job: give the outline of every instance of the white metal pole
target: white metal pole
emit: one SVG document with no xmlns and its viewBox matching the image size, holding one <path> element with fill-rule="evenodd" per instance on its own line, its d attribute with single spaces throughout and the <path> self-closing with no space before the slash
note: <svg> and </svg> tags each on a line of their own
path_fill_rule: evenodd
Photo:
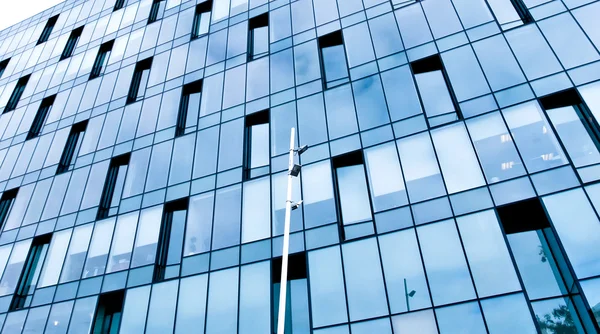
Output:
<svg viewBox="0 0 600 334">
<path fill-rule="evenodd" d="M 291 131 L 289 157 L 288 175 L 287 194 L 285 212 L 285 217 L 283 241 L 281 278 L 280 285 L 279 307 L 278 316 L 278 325 L 277 334 L 284 334 L 285 326 L 287 280 L 289 244 L 291 210 L 292 194 L 292 177 L 291 172 L 294 165 L 295 130 L 292 126 Z"/>
</svg>

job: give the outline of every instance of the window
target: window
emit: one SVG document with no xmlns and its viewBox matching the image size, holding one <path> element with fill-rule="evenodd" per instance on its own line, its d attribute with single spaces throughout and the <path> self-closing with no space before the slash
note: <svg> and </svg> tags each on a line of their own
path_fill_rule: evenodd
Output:
<svg viewBox="0 0 600 334">
<path fill-rule="evenodd" d="M 212 5 L 212 0 L 208 0 L 196 6 L 196 9 L 193 23 L 192 32 L 192 40 L 206 34 L 209 32 L 210 21 Z"/>
<path fill-rule="evenodd" d="M 92 332 L 95 334 L 110 334 L 118 332 L 122 316 L 124 295 L 124 289 L 112 292 L 106 293 L 99 296 Z"/>
<path fill-rule="evenodd" d="M 182 199 L 166 203 L 163 212 L 157 251 L 157 259 L 154 271 L 154 281 L 157 282 L 170 278 L 179 276 L 179 266 L 177 266 L 181 261 L 183 246 L 184 233 L 186 222 L 189 198 Z"/>
<path fill-rule="evenodd" d="M 59 15 L 57 15 L 48 19 L 48 20 L 38 40 L 37 44 L 40 44 L 46 42 L 51 34 L 54 27 L 58 19 Z"/>
<path fill-rule="evenodd" d="M 161 18 L 163 14 L 165 9 L 165 5 L 166 1 L 160 0 L 153 0 L 149 15 L 148 24 L 152 23 L 156 21 L 160 18 Z"/>
<path fill-rule="evenodd" d="M 4 192 L 0 198 L 0 228 L 3 227 L 7 219 L 18 192 L 19 188 L 15 188 Z"/>
<path fill-rule="evenodd" d="M 257 59 L 264 56 L 268 54 L 269 50 L 269 28 L 268 24 L 269 20 L 269 16 L 267 12 L 258 16 L 251 18 L 249 21 L 248 46 L 249 46 L 248 55 L 248 60 L 252 60 Z"/>
<path fill-rule="evenodd" d="M 56 98 L 56 94 L 51 96 L 50 96 L 43 99 L 37 112 L 35 116 L 27 136 L 26 139 L 27 140 L 37 137 L 40 133 L 43 125 L 44 125 L 46 118 L 49 113 Z"/>
<path fill-rule="evenodd" d="M 338 220 L 340 223 L 340 231 L 342 236 L 342 240 L 346 240 L 366 235 L 373 233 L 371 201 L 368 188 L 364 162 L 362 151 L 356 151 L 332 158 L 332 162 L 336 183 L 336 193 L 338 205 Z"/>
<path fill-rule="evenodd" d="M 123 8 L 125 3 L 125 0 L 116 0 L 113 10 L 114 11 L 116 11 Z"/>
<path fill-rule="evenodd" d="M 462 118 L 456 99 L 453 92 L 446 72 L 443 66 L 440 56 L 436 54 L 432 56 L 415 61 L 410 64 L 416 80 L 417 86 L 425 111 L 426 116 L 430 127 L 433 127 L 454 121 Z"/>
<path fill-rule="evenodd" d="M 131 84 L 129 90 L 127 101 L 127 103 L 132 103 L 143 99 L 148 81 L 153 58 L 151 57 L 140 61 L 136 64 Z"/>
<path fill-rule="evenodd" d="M 35 237 L 31 245 L 31 247 L 27 256 L 16 291 L 11 303 L 10 309 L 15 310 L 30 306 L 40 273 L 46 256 L 47 255 L 51 238 L 51 234 L 47 234 L 41 236 Z"/>
<path fill-rule="evenodd" d="M 116 214 L 120 201 L 128 165 L 130 158 L 130 153 L 128 153 L 112 158 L 110 163 L 101 197 L 97 217 L 97 221 Z"/>
<path fill-rule="evenodd" d="M 65 145 L 65 147 L 61 156 L 57 170 L 57 174 L 63 173 L 69 170 L 73 169 L 75 161 L 74 157 L 78 155 L 83 139 L 83 134 L 87 127 L 88 121 L 87 120 L 74 124 L 71 129 Z"/>
<path fill-rule="evenodd" d="M 1 78 L 4 72 L 7 67 L 10 60 L 10 58 L 0 61 L 0 78 Z"/>
<path fill-rule="evenodd" d="M 84 26 L 74 29 L 70 34 L 60 59 L 62 60 L 71 57 L 74 51 L 78 41 L 83 31 Z"/>
<path fill-rule="evenodd" d="M 200 106 L 201 96 L 203 83 L 202 79 L 194 82 L 184 85 L 182 91 L 182 95 L 177 118 L 175 137 L 185 135 L 186 125 L 195 125 L 195 121 L 198 117 Z"/>
<path fill-rule="evenodd" d="M 27 76 L 22 77 L 18 80 L 15 88 L 12 93 L 6 106 L 4 110 L 4 113 L 14 110 L 17 106 L 20 99 L 25 89 L 31 75 L 25 75 Z"/>
<path fill-rule="evenodd" d="M 304 332 L 308 333 L 310 328 L 310 316 L 308 304 L 307 269 L 307 261 L 305 252 L 290 254 L 288 258 L 286 297 L 285 333 L 300 332 Z M 272 273 L 273 319 L 274 324 L 273 328 L 276 329 L 278 324 L 278 314 L 281 282 L 282 258 L 278 257 L 271 260 L 272 266 Z"/>
<path fill-rule="evenodd" d="M 575 281 L 575 276 L 569 268 L 568 261 L 559 244 L 559 240 L 551 227 L 544 208 L 538 198 L 508 204 L 497 209 L 498 214 L 518 270 L 537 319 L 543 319 L 538 321 L 544 322 L 546 311 L 552 313 L 553 306 L 560 305 L 556 308 L 568 315 L 573 321 L 568 325 L 573 332 L 578 332 L 575 328 L 581 326 L 580 317 L 588 317 L 587 310 L 576 301 L 580 298 L 579 289 Z"/>
<path fill-rule="evenodd" d="M 533 20 L 523 0 L 487 0 L 498 22 L 501 26 L 503 30 L 505 30 L 532 22 Z"/>
<path fill-rule="evenodd" d="M 346 59 L 346 55 L 343 42 L 343 38 L 341 30 L 324 35 L 318 38 L 318 45 L 319 45 L 322 74 L 325 80 L 324 83 L 324 88 L 330 88 L 345 83 L 349 81 L 349 74 Z"/>
<path fill-rule="evenodd" d="M 101 45 L 96 58 L 94 62 L 90 76 L 90 80 L 94 78 L 98 77 L 103 74 L 111 54 L 112 49 L 114 44 L 114 40 L 106 42 Z"/>
<path fill-rule="evenodd" d="M 540 104 L 546 112 L 550 121 L 554 127 L 573 163 L 577 168 L 600 163 L 599 141 L 600 129 L 597 122 L 590 111 L 579 96 L 576 89 L 572 88 L 564 91 L 545 96 L 539 99 Z"/>
<path fill-rule="evenodd" d="M 269 118 L 269 110 L 264 110 L 246 116 L 245 121 L 245 178 L 249 179 L 261 176 L 269 173 L 270 157 L 270 141 Z"/>
</svg>

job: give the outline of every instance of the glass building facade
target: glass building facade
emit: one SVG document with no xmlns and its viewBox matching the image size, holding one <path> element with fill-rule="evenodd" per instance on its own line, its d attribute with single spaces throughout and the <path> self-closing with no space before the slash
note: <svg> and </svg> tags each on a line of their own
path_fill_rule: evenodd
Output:
<svg viewBox="0 0 600 334">
<path fill-rule="evenodd" d="M 454 333 L 597 333 L 600 319 L 600 0 L 68 0 L 0 33 L 0 334 L 274 333 L 277 326 L 290 128 L 297 128 L 296 142 L 310 148 L 296 159 L 303 169 L 293 180 L 293 199 L 304 204 L 292 212 L 285 327 L 287 334 Z"/>
</svg>

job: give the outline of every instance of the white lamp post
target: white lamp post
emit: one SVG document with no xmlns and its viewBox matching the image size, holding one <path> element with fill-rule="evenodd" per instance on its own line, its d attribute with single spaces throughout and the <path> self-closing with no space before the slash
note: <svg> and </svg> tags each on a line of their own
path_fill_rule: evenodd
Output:
<svg viewBox="0 0 600 334">
<path fill-rule="evenodd" d="M 287 285 L 287 278 L 289 250 L 290 221 L 291 217 L 291 211 L 296 209 L 301 205 L 302 201 L 295 203 L 292 202 L 292 178 L 298 176 L 302 166 L 294 163 L 294 153 L 303 154 L 308 148 L 307 144 L 295 150 L 295 128 L 291 128 L 288 171 L 287 190 L 283 241 L 282 260 L 279 305 L 277 334 L 284 334 L 285 326 L 286 301 Z"/>
</svg>

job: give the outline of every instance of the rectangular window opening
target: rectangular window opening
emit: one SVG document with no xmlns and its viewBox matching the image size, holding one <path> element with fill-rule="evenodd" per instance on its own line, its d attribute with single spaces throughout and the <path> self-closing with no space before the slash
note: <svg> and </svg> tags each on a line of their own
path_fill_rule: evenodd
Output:
<svg viewBox="0 0 600 334">
<path fill-rule="evenodd" d="M 10 60 L 10 58 L 0 61 L 0 78 L 1 78 L 4 72 L 7 67 Z"/>
<path fill-rule="evenodd" d="M 265 13 L 249 19 L 249 23 L 248 44 L 249 47 L 248 52 L 248 59 L 249 61 L 257 59 L 269 54 L 269 49 L 269 14 Z"/>
<path fill-rule="evenodd" d="M 59 15 L 57 15 L 48 19 L 48 20 L 40 36 L 36 45 L 46 42 L 51 34 L 54 27 L 58 19 Z"/>
<path fill-rule="evenodd" d="M 68 58 L 72 56 L 78 41 L 83 31 L 84 26 L 74 29 L 70 34 L 64 49 L 61 55 L 61 60 Z"/>
<path fill-rule="evenodd" d="M 125 0 L 116 0 L 113 10 L 114 11 L 116 11 L 123 8 L 125 3 Z"/>
<path fill-rule="evenodd" d="M 159 282 L 171 278 L 179 276 L 179 265 L 181 261 L 183 247 L 184 233 L 186 223 L 189 199 L 185 198 L 166 203 L 164 207 L 157 250 L 157 258 L 154 271 L 154 282 Z"/>
<path fill-rule="evenodd" d="M 245 117 L 245 143 L 244 176 L 246 180 L 266 175 L 270 172 L 270 128 L 269 124 L 270 112 L 268 109 L 248 115 Z"/>
<path fill-rule="evenodd" d="M 133 103 L 143 99 L 148 81 L 153 58 L 151 57 L 140 61 L 136 64 L 134 72 L 128 94 L 127 103 Z"/>
<path fill-rule="evenodd" d="M 203 84 L 203 80 L 201 79 L 190 83 L 183 86 L 179 109 L 177 118 L 175 136 L 178 137 L 185 134 L 186 126 L 188 117 L 198 117 L 198 113 L 200 106 L 200 101 Z"/>
<path fill-rule="evenodd" d="M 362 150 L 358 150 L 338 156 L 332 158 L 332 164 L 334 172 L 336 198 L 338 205 L 338 220 L 340 233 L 342 240 L 349 240 L 372 234 L 374 233 L 372 206 L 366 173 L 363 154 Z"/>
<path fill-rule="evenodd" d="M 105 181 L 101 197 L 97 215 L 97 220 L 100 220 L 116 214 L 117 213 L 122 193 L 130 157 L 130 152 L 122 155 L 114 157 L 111 160 Z"/>
<path fill-rule="evenodd" d="M 56 97 L 56 93 L 55 95 L 50 96 L 43 99 L 37 111 L 27 136 L 26 140 L 32 139 L 39 136 L 46 119 L 51 109 Z"/>
<path fill-rule="evenodd" d="M 114 44 L 114 40 L 111 40 L 102 44 L 99 49 L 97 56 L 94 62 L 90 76 L 90 80 L 97 77 L 101 76 L 106 68 Z"/>
<path fill-rule="evenodd" d="M 4 113 L 14 110 L 17 106 L 20 99 L 24 91 L 29 80 L 31 75 L 27 75 L 23 77 L 22 77 L 18 80 L 17 84 L 12 93 L 6 106 L 4 110 Z"/>
<path fill-rule="evenodd" d="M 2 229 L 7 219 L 18 192 L 19 188 L 15 188 L 10 190 L 5 191 L 0 198 L 0 229 Z"/>
<path fill-rule="evenodd" d="M 71 129 L 65 145 L 65 147 L 62 153 L 56 173 L 59 174 L 73 169 L 75 161 L 75 157 L 77 156 L 83 140 L 83 135 L 87 127 L 88 120 L 87 120 L 74 124 Z"/>
<path fill-rule="evenodd" d="M 581 98 L 575 88 L 565 90 L 539 98 L 539 103 L 545 111 L 550 121 L 563 145 L 576 168 L 582 168 L 600 163 L 600 126 L 590 110 Z"/>
<path fill-rule="evenodd" d="M 92 333 L 95 334 L 109 334 L 118 333 L 120 324 L 122 318 L 123 304 L 125 293 L 125 289 L 102 294 L 98 297 L 98 304 L 95 315 Z"/>
<path fill-rule="evenodd" d="M 164 14 L 165 6 L 166 1 L 162 0 L 153 0 L 153 1 L 150 12 L 148 22 L 148 24 L 155 22 L 161 18 L 162 18 L 163 14 Z"/>
<path fill-rule="evenodd" d="M 286 296 L 286 311 L 285 320 L 286 328 L 285 333 L 292 333 L 292 322 L 295 328 L 310 328 L 310 316 L 308 306 L 307 265 L 307 259 L 306 252 L 289 254 L 288 261 Z M 273 307 L 273 326 L 275 332 L 278 324 L 278 313 L 281 283 L 282 257 L 272 258 L 271 262 Z"/>
<path fill-rule="evenodd" d="M 448 77 L 439 54 L 436 54 L 410 63 L 415 79 L 416 83 L 430 128 L 449 123 L 463 118 L 457 101 Z"/>
<path fill-rule="evenodd" d="M 512 254 L 526 291 L 534 309 L 553 297 L 567 301 L 567 309 L 563 310 L 569 313 L 573 320 L 574 325 L 580 326 L 581 320 L 590 315 L 586 309 L 573 302 L 581 297 L 576 283 L 575 276 L 563 251 L 558 238 L 552 229 L 549 219 L 539 198 L 534 198 L 513 203 L 497 208 L 497 212 Z"/>
<path fill-rule="evenodd" d="M 209 0 L 197 5 L 196 8 L 195 13 L 192 30 L 192 34 L 191 38 L 194 39 L 204 35 L 209 32 L 211 13 L 213 1 Z"/>
<path fill-rule="evenodd" d="M 488 0 L 491 9 L 498 22 L 503 30 L 507 30 L 519 26 L 533 22 L 533 19 L 526 6 L 523 0 Z"/>
<path fill-rule="evenodd" d="M 46 257 L 50 243 L 52 234 L 45 234 L 34 238 L 32 242 L 31 247 L 27 256 L 25 262 L 17 287 L 10 306 L 10 310 L 12 311 L 24 308 L 30 306 L 37 283 L 41 273 L 42 265 Z"/>
<path fill-rule="evenodd" d="M 349 82 L 349 74 L 344 44 L 342 31 L 338 30 L 320 37 L 318 38 L 318 42 L 321 65 L 322 73 L 324 80 L 324 89 L 330 88 L 336 86 Z"/>
</svg>

